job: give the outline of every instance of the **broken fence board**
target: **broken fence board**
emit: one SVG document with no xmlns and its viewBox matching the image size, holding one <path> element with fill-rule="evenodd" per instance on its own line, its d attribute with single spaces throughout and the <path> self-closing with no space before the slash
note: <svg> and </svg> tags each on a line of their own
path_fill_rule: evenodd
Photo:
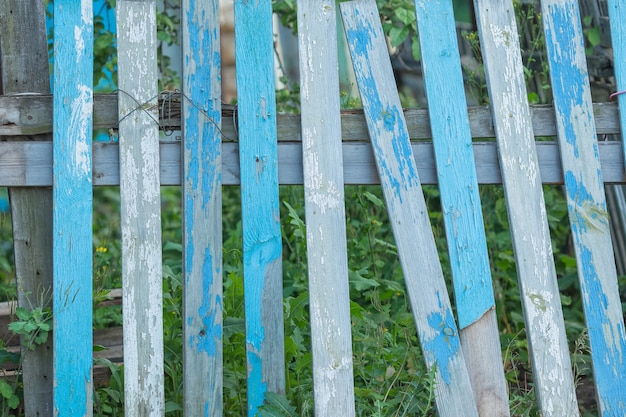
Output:
<svg viewBox="0 0 626 417">
<path fill-rule="evenodd" d="M 394 79 L 385 39 L 375 0 L 359 0 L 340 3 L 349 48 L 366 117 L 382 186 L 414 316 L 428 369 L 435 369 L 435 398 L 440 416 L 478 416 L 468 374 L 460 345 L 459 333 L 455 322 L 428 215 Z"/>
<path fill-rule="evenodd" d="M 219 14 L 217 1 L 199 2 L 184 0 L 182 14 L 183 89 L 184 94 L 182 119 L 183 129 L 182 158 L 183 197 L 184 285 L 184 318 L 183 322 L 184 346 L 183 376 L 184 380 L 184 414 L 191 416 L 222 416 L 223 369 L 222 364 L 222 210 L 221 137 L 220 133 L 221 109 Z"/>
<path fill-rule="evenodd" d="M 154 119 L 159 117 L 156 109 L 157 79 L 156 5 L 154 0 L 138 1 L 118 0 L 116 5 L 119 77 L 119 138 L 122 251 L 123 311 L 124 349 L 125 412 L 129 415 L 147 417 L 161 417 L 165 407 L 164 392 L 162 292 L 162 264 L 159 165 L 159 131 Z M 148 103 L 137 110 L 137 103 Z"/>
<path fill-rule="evenodd" d="M 54 414 L 61 416 L 89 416 L 93 415 L 92 344 L 92 255 L 92 208 L 93 197 L 92 179 L 93 35 L 93 13 L 91 0 L 55 0 L 54 5 L 54 106 L 53 195 L 53 280 Z"/>
<path fill-rule="evenodd" d="M 285 385 L 284 342 L 282 288 L 282 249 L 278 189 L 278 156 L 277 137 L 271 0 L 236 0 L 234 5 L 235 19 L 235 53 L 237 65 L 239 153 L 240 157 L 243 241 L 244 255 L 244 293 L 248 371 L 248 416 L 254 417 L 265 399 L 266 392 L 284 393 Z"/>
<path fill-rule="evenodd" d="M 523 308 L 539 408 L 547 415 L 574 415 L 577 411 L 576 396 L 553 255 L 546 209 L 540 177 L 538 156 L 533 135 L 530 109 L 528 102 L 514 10 L 511 0 L 475 0 L 475 7 L 488 86 L 497 136 L 500 163 Z M 544 302 L 537 303 L 538 298 Z"/>
<path fill-rule="evenodd" d="M 302 137 L 306 230 L 313 365 L 314 400 L 315 414 L 321 416 L 355 416 L 355 409 L 347 249 L 341 133 L 336 11 L 335 0 L 299 0 L 297 4 L 300 69 Z"/>
<path fill-rule="evenodd" d="M 577 0 L 543 0 L 542 13 L 547 52 L 554 98 L 560 152 L 564 174 L 567 202 L 590 345 L 600 414 L 604 416 L 623 415 L 626 411 L 626 386 L 622 383 L 626 378 L 626 336 L 619 292 L 602 175 L 598 153 L 590 87 L 586 63 L 583 34 Z M 572 414 L 572 410 L 554 410 L 557 415 Z"/>
<path fill-rule="evenodd" d="M 497 325 L 493 288 L 472 143 L 453 9 L 451 0 L 431 0 L 427 2 L 416 1 L 416 14 L 425 89 L 429 108 L 442 210 L 445 226 L 462 346 L 478 409 L 483 417 L 508 415 L 508 397 Z"/>
</svg>

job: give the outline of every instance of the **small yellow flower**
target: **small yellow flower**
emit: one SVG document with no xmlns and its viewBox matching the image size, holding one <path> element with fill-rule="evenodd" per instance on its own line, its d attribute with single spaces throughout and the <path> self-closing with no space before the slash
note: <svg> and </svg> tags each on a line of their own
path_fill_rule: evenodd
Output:
<svg viewBox="0 0 626 417">
<path fill-rule="evenodd" d="M 109 250 L 105 247 L 97 247 L 96 249 L 96 253 L 105 253 Z"/>
</svg>

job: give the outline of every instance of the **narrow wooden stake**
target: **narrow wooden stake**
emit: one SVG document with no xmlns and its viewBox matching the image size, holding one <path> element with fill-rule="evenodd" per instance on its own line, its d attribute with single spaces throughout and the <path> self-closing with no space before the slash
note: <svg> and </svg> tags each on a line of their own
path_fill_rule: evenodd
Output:
<svg viewBox="0 0 626 417">
<path fill-rule="evenodd" d="M 412 308 L 428 369 L 435 369 L 435 395 L 439 416 L 477 416 L 478 414 L 460 344 L 459 334 L 453 315 L 421 187 L 405 121 L 396 88 L 386 43 L 375 0 L 357 0 L 340 4 L 349 47 L 361 96 L 381 183 L 385 197 Z"/>
<path fill-rule="evenodd" d="M 191 416 L 222 416 L 222 410 L 222 234 L 221 115 L 219 9 L 217 0 L 198 2 L 184 0 L 182 6 L 183 97 L 183 169 L 184 313 L 183 327 L 184 341 L 183 369 L 184 383 L 184 414 Z"/>
<path fill-rule="evenodd" d="M 530 111 L 526 89 L 514 10 L 512 0 L 475 0 L 475 8 L 487 81 L 498 145 L 499 155 L 522 302 L 539 407 L 546 415 L 576 415 L 578 411 L 576 396 L 552 249 Z"/>
<path fill-rule="evenodd" d="M 463 350 L 471 380 L 474 394 L 481 416 L 509 416 L 507 390 L 495 310 L 495 302 L 472 143 L 453 9 L 451 0 L 431 0 L 427 2 L 416 1 L 416 16 L 419 33 L 422 67 L 430 118 L 444 220 Z"/>
<path fill-rule="evenodd" d="M 282 250 L 278 190 L 278 169 L 273 39 L 272 28 L 272 9 L 270 0 L 235 0 L 235 36 L 237 71 L 239 152 L 240 158 L 244 264 L 244 288 L 248 374 L 248 415 L 252 417 L 256 415 L 258 407 L 263 404 L 266 392 L 284 393 L 285 380 L 282 286 Z"/>
<path fill-rule="evenodd" d="M 624 415 L 626 411 L 626 387 L 623 383 L 626 378 L 626 335 L 619 292 L 603 182 L 598 154 L 598 147 L 584 47 L 584 39 L 577 0 L 543 0 L 542 13 L 554 100 L 560 151 L 565 180 L 566 195 L 586 319 L 588 330 L 599 409 L 602 416 Z"/>
<path fill-rule="evenodd" d="M 161 417 L 164 413 L 163 322 L 162 313 L 162 263 L 159 164 L 159 141 L 157 101 L 156 5 L 154 0 L 136 1 L 118 0 L 116 7 L 118 31 L 119 101 L 119 139 L 122 251 L 123 296 L 125 411 L 127 415 L 147 417 Z"/>
<path fill-rule="evenodd" d="M 9 188 L 9 195 L 13 233 L 15 269 L 18 278 L 17 293 L 19 306 L 27 308 L 52 307 L 52 239 L 52 190 L 48 188 Z M 50 94 L 50 79 L 47 46 L 44 3 L 39 0 L 2 0 L 0 6 L 0 93 L 6 95 L 26 93 Z M 49 337 L 47 341 L 33 351 L 22 347 L 22 370 L 24 389 L 24 410 L 27 416 L 50 416 L 53 412 L 53 337 Z M 10 140 L 52 140 L 52 134 L 45 134 L 40 137 L 14 137 Z"/>
<path fill-rule="evenodd" d="M 301 96 L 302 144 L 304 175 L 305 204 L 312 346 L 315 414 L 321 416 L 342 416 L 349 417 L 355 415 L 351 327 L 344 197 L 343 158 L 341 132 L 336 8 L 334 0 L 299 0 L 297 4 Z"/>
</svg>

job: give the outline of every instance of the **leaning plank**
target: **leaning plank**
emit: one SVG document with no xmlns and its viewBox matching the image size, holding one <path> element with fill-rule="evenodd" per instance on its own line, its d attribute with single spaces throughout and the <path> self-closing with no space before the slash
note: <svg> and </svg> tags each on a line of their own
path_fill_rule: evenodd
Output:
<svg viewBox="0 0 626 417">
<path fill-rule="evenodd" d="M 163 336 L 162 311 L 162 269 L 159 164 L 159 136 L 158 127 L 154 120 L 157 115 L 156 109 L 148 105 L 156 103 L 157 86 L 156 35 L 156 6 L 154 0 L 142 1 L 118 0 L 116 7 L 118 31 L 119 101 L 119 138 L 122 256 L 124 350 L 125 410 L 128 415 L 152 417 L 162 416 L 164 411 Z M 138 103 L 149 103 L 138 108 Z"/>
<path fill-rule="evenodd" d="M 92 374 L 92 210 L 92 133 L 93 33 L 93 13 L 91 0 L 56 0 L 54 4 L 55 17 L 54 22 L 54 78 L 55 92 L 53 104 L 54 112 L 53 189 L 53 245 L 54 393 L 54 413 L 60 416 L 89 416 L 93 415 L 92 394 L 93 389 Z"/>
<path fill-rule="evenodd" d="M 48 142 L 0 142 L 0 186 L 52 186 L 52 146 Z M 364 142 L 351 142 L 342 144 L 343 154 L 344 184 L 380 184 L 371 145 Z M 119 185 L 119 145 L 115 143 L 94 143 L 94 179 L 94 186 Z M 285 185 L 303 185 L 302 151 L 300 143 L 279 143 L 278 153 L 279 183 Z M 497 159 L 497 147 L 495 142 L 474 142 L 473 147 L 478 180 L 479 184 L 502 184 L 500 166 Z M 539 177 L 543 184 L 563 184 L 563 176 L 559 156 L 558 145 L 554 142 L 538 142 L 534 144 L 537 149 Z M 626 176 L 621 142 L 609 142 L 598 143 L 599 152 L 605 183 L 626 183 Z M 181 185 L 181 151 L 179 143 L 163 141 L 160 145 L 161 163 L 160 179 L 162 185 Z M 420 179 L 422 184 L 437 184 L 438 180 L 435 165 L 433 147 L 431 143 L 412 143 L 412 148 Z M 222 185 L 240 185 L 239 162 L 239 149 L 237 143 L 222 143 Z"/>
<path fill-rule="evenodd" d="M 29 135 L 52 132 L 52 97 L 48 95 L 25 95 L 23 96 L 0 96 L 0 136 Z M 117 94 L 112 93 L 94 95 L 94 116 L 93 121 L 95 129 L 111 129 L 114 135 L 118 125 Z M 366 123 L 362 110 L 350 110 L 341 112 L 342 141 L 359 141 L 368 139 Z M 170 92 L 161 94 L 158 107 L 160 111 L 160 124 L 163 129 L 177 130 L 181 128 L 180 109 L 180 95 Z M 617 103 L 594 103 L 594 114 L 598 134 L 620 134 L 620 127 Z M 471 132 L 474 139 L 495 137 L 491 111 L 488 106 L 471 106 L 468 110 Z M 556 136 L 556 125 L 553 106 L 549 105 L 533 105 L 531 109 L 534 136 L 545 137 Z M 411 139 L 432 139 L 427 109 L 403 109 Z M 277 114 L 278 141 L 301 141 L 300 116 L 289 114 Z M 223 106 L 222 135 L 224 141 L 236 141 L 238 136 L 232 106 Z"/>
<path fill-rule="evenodd" d="M 182 6 L 183 92 L 186 98 L 183 102 L 183 200 L 184 282 L 184 317 L 183 323 L 184 345 L 184 414 L 191 416 L 222 416 L 222 249 L 221 140 L 220 131 L 221 107 L 219 14 L 217 1 L 199 2 L 184 0 Z"/>
<path fill-rule="evenodd" d="M 626 127 L 626 4 L 621 0 L 608 0 L 608 9 L 611 32 L 611 36 L 614 70 L 618 96 L 617 99 L 620 108 L 619 119 L 622 127 Z M 622 139 L 626 136 L 622 133 Z"/>
<path fill-rule="evenodd" d="M 299 0 L 297 4 L 300 63 L 302 138 L 307 246 L 313 364 L 314 398 L 315 414 L 321 416 L 342 416 L 349 417 L 355 415 L 351 327 L 345 214 L 342 146 L 341 139 L 336 7 L 335 0 Z"/>
<path fill-rule="evenodd" d="M 367 120 L 375 156 L 411 304 L 428 369 L 435 369 L 435 396 L 440 416 L 478 416 L 477 410 L 460 344 L 458 330 L 452 314 L 451 306 L 422 192 L 398 95 L 375 0 L 359 0 L 340 4 L 350 52 Z"/>
<path fill-rule="evenodd" d="M 567 200 L 584 309 L 588 330 L 600 413 L 604 416 L 622 415 L 626 414 L 626 387 L 623 383 L 626 378 L 626 336 L 618 287 L 616 269 L 610 233 L 608 216 L 591 103 L 591 95 L 584 50 L 584 41 L 577 0 L 547 0 L 542 2 L 542 12 L 551 79 L 553 89 L 560 151 L 564 174 Z"/>
<path fill-rule="evenodd" d="M 283 393 L 285 388 L 284 343 L 282 292 L 282 250 L 278 190 L 278 166 L 273 44 L 271 0 L 235 1 L 235 37 L 237 69 L 239 148 L 240 154 L 244 273 L 244 292 L 248 370 L 248 415 L 252 417 L 256 415 L 258 407 L 264 403 L 266 392 Z"/>
<path fill-rule="evenodd" d="M 481 416 L 509 416 L 508 398 L 497 324 L 493 288 L 476 171 L 472 148 L 472 141 L 466 104 L 462 71 L 452 4 L 451 0 L 431 0 L 427 2 L 415 2 L 425 89 L 428 103 L 444 221 L 463 351 L 471 381 L 475 400 Z"/>
<path fill-rule="evenodd" d="M 20 280 L 17 287 L 19 305 L 26 308 L 51 307 L 52 275 L 52 190 L 43 188 L 30 189 L 18 188 L 9 188 L 13 232 L 15 269 Z M 0 6 L 0 93 L 9 95 L 26 93 L 35 94 L 50 94 L 50 82 L 44 6 L 40 0 L 2 0 Z M 52 336 L 33 351 L 23 349 L 24 410 L 27 415 L 51 416 L 53 412 L 53 362 Z M 41 137 L 15 137 L 11 140 L 52 140 L 52 101 L 48 100 L 49 130 Z"/>
<path fill-rule="evenodd" d="M 577 402 L 553 256 L 542 186 L 539 176 L 539 164 L 533 135 L 530 110 L 528 103 L 513 4 L 511 0 L 475 0 L 475 7 L 488 86 L 497 136 L 500 164 L 509 217 L 519 283 L 522 294 L 522 304 L 526 322 L 536 390 L 539 407 L 545 415 L 574 415 L 578 413 Z"/>
</svg>

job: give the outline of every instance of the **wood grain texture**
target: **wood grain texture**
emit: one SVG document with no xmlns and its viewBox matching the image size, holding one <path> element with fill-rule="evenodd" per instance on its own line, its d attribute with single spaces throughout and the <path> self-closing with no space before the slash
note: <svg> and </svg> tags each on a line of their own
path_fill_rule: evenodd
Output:
<svg viewBox="0 0 626 417">
<path fill-rule="evenodd" d="M 617 281 L 617 275 L 610 233 L 603 180 L 598 153 L 589 81 L 586 64 L 583 35 L 578 6 L 576 0 L 547 0 L 542 2 L 542 13 L 554 100 L 561 157 L 565 180 L 566 195 L 585 315 L 588 329 L 599 410 L 602 416 L 626 414 L 626 386 L 622 383 L 626 378 L 626 336 Z M 556 415 L 562 415 L 563 410 L 555 410 Z"/>
<path fill-rule="evenodd" d="M 52 95 L 25 95 L 23 96 L 0 96 L 0 136 L 27 135 L 52 132 Z M 106 93 L 94 95 L 94 110 L 93 123 L 95 129 L 118 129 L 117 93 Z M 362 110 L 341 111 L 342 141 L 361 141 L 369 139 L 365 120 Z M 468 108 L 471 133 L 474 139 L 494 138 L 495 134 L 490 106 L 473 106 Z M 598 134 L 621 134 L 617 103 L 602 103 L 594 103 L 594 115 Z M 553 105 L 532 105 L 531 110 L 533 130 L 536 137 L 547 137 L 556 136 L 556 124 Z M 407 129 L 412 140 L 426 140 L 432 138 L 428 109 L 403 109 L 407 125 Z M 160 97 L 158 109 L 172 105 L 172 111 L 161 112 L 160 123 L 163 129 L 167 128 L 176 130 L 181 128 L 180 110 L 181 104 L 180 95 L 167 93 Z M 289 114 L 278 114 L 276 118 L 279 141 L 301 141 L 301 129 L 300 116 Z M 223 108 L 222 137 L 225 142 L 237 141 L 238 137 L 232 109 Z"/>
<path fill-rule="evenodd" d="M 52 206 L 52 190 L 43 188 L 30 189 L 9 188 L 14 248 L 15 271 L 20 280 L 17 287 L 17 296 L 19 305 L 27 308 L 52 307 Z M 44 6 L 40 0 L 5 0 L 0 3 L 0 93 L 9 95 L 29 93 L 34 94 L 50 94 L 50 82 Z M 24 387 L 24 410 L 27 415 L 51 415 L 53 411 L 53 359 L 52 336 L 33 351 L 23 350 L 22 372 Z M 11 140 L 52 140 L 51 129 L 40 137 L 27 136 L 12 137 Z M 50 128 L 52 125 L 52 101 L 48 100 L 48 107 Z M 52 155 L 50 147 L 50 161 Z"/>
<path fill-rule="evenodd" d="M 159 131 L 155 122 L 157 85 L 158 76 L 156 54 L 156 5 L 154 0 L 138 1 L 118 0 L 116 5 L 118 50 L 118 78 L 120 93 L 118 106 L 120 115 L 119 138 L 122 249 L 123 315 L 125 364 L 124 369 L 125 392 L 125 412 L 129 415 L 145 417 L 155 417 L 164 415 L 163 321 L 162 314 L 162 263 L 159 170 Z M 134 111 L 138 102 L 146 104 L 138 111 Z"/>
<path fill-rule="evenodd" d="M 92 153 L 93 59 L 93 13 L 91 0 L 56 0 L 54 4 L 54 80 L 55 92 L 53 104 L 54 115 L 53 184 L 53 247 L 54 393 L 54 414 L 61 416 L 93 416 L 92 347 L 92 282 L 93 278 L 92 255 L 92 214 L 93 210 L 92 175 Z"/>
<path fill-rule="evenodd" d="M 222 253 L 221 136 L 219 131 L 221 122 L 220 46 L 218 1 L 198 1 L 184 0 L 182 7 L 183 94 L 190 99 L 183 102 L 183 142 L 182 146 L 183 174 L 184 308 L 185 321 L 183 319 L 184 349 L 183 373 L 184 381 L 184 414 L 195 416 L 222 416 L 222 355 Z"/>
<path fill-rule="evenodd" d="M 285 393 L 284 339 L 282 291 L 282 250 L 278 190 L 278 165 L 272 22 L 271 0 L 236 0 L 234 5 L 237 72 L 239 150 L 241 173 L 241 187 L 244 260 L 244 293 L 248 371 L 248 416 L 252 417 L 256 415 L 258 407 L 263 404 L 266 392 Z"/>
<path fill-rule="evenodd" d="M 435 399 L 440 416 L 478 416 L 477 410 L 460 344 L 458 330 L 453 317 L 450 303 L 411 147 L 396 88 L 386 43 L 375 0 L 360 0 L 340 3 L 349 48 L 366 117 L 382 186 L 414 316 L 428 369 L 435 369 Z"/>
<path fill-rule="evenodd" d="M 478 409 L 482 417 L 508 415 L 507 385 L 504 376 L 503 362 L 495 316 L 495 302 L 475 164 L 463 80 L 452 2 L 448 0 L 430 0 L 426 2 L 415 1 L 425 90 L 429 108 L 440 194 L 456 303 L 457 316 L 461 333 L 462 346 Z"/>
<path fill-rule="evenodd" d="M 520 289 L 537 395 L 540 409 L 548 415 L 574 415 L 578 412 L 575 390 L 549 230 L 541 181 L 537 149 L 534 142 L 530 109 L 528 103 L 520 48 L 513 4 L 510 0 L 475 0 L 475 8 L 488 87 L 497 137 L 499 157 Z"/>
<path fill-rule="evenodd" d="M 617 91 L 620 93 L 616 98 L 620 109 L 620 125 L 626 128 L 626 5 L 623 1 L 617 0 L 608 0 L 607 2 L 611 33 L 611 37 L 613 57 L 614 73 Z M 597 121 L 596 128 L 600 130 Z M 622 133 L 622 140 L 626 136 Z"/>
<path fill-rule="evenodd" d="M 341 132 L 336 9 L 334 0 L 298 0 L 297 7 L 300 71 L 302 141 L 302 152 L 304 179 L 307 256 L 312 344 L 315 415 L 323 416 L 355 416 L 350 305 L 349 292 Z"/>
</svg>

